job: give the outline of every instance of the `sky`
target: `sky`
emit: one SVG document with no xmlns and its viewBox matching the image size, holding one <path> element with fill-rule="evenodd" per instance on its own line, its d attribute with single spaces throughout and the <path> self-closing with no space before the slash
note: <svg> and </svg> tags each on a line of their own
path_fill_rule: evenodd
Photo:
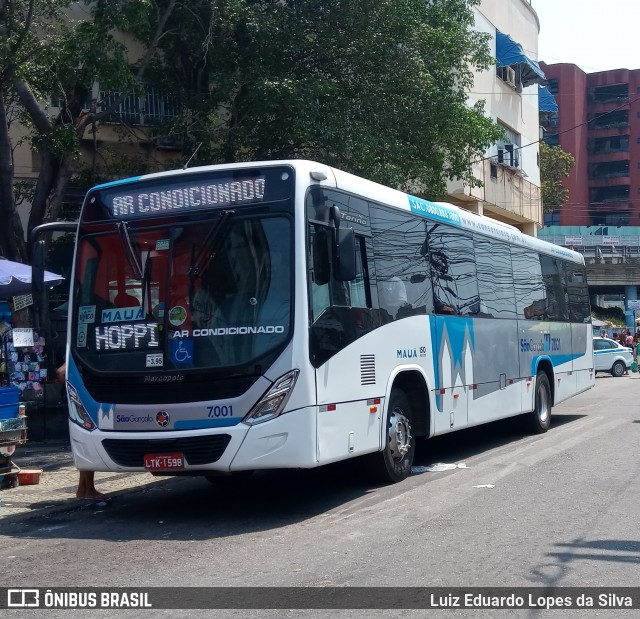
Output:
<svg viewBox="0 0 640 619">
<path fill-rule="evenodd" d="M 538 15 L 540 22 L 540 26 L 538 59 L 549 64 L 563 62 L 575 64 L 588 73 L 622 68 L 631 69 L 640 69 L 640 0 L 531 0 L 531 5 Z"/>
</svg>

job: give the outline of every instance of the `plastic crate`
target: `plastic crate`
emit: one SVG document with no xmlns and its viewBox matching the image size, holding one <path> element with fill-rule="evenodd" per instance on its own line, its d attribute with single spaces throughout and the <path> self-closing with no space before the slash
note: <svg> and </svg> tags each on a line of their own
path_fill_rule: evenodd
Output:
<svg viewBox="0 0 640 619">
<path fill-rule="evenodd" d="M 18 417 L 13 419 L 0 420 L 0 445 L 17 444 L 22 444 L 26 442 L 27 438 L 27 421 L 26 417 Z"/>
<path fill-rule="evenodd" d="M 21 469 L 18 475 L 19 485 L 35 485 L 39 484 L 41 475 L 42 475 L 43 471 L 42 469 Z"/>
<path fill-rule="evenodd" d="M 18 417 L 19 412 L 19 398 L 20 392 L 16 387 L 10 386 L 12 387 L 0 387 L 0 420 Z"/>
</svg>

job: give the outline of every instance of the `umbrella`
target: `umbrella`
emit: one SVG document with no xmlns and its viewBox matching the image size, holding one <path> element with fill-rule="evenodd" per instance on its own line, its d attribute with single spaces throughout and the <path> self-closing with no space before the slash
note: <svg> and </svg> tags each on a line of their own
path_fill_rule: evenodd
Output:
<svg viewBox="0 0 640 619">
<path fill-rule="evenodd" d="M 0 300 L 6 300 L 18 295 L 22 295 L 31 293 L 32 287 L 32 266 L 3 259 L 0 259 Z M 62 282 L 64 278 L 57 274 L 45 271 L 44 278 L 46 284 L 50 287 L 54 286 Z"/>
</svg>

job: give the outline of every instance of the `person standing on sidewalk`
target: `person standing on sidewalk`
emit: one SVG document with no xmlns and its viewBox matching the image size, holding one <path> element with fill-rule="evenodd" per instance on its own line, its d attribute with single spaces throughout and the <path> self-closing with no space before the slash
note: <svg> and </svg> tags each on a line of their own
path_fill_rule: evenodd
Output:
<svg viewBox="0 0 640 619">
<path fill-rule="evenodd" d="M 94 471 L 87 471 L 79 470 L 79 482 L 76 497 L 84 499 L 98 501 L 98 502 L 108 500 L 108 496 L 100 492 L 95 488 Z M 56 370 L 56 382 L 64 383 L 66 371 L 66 364 L 64 364 Z"/>
</svg>

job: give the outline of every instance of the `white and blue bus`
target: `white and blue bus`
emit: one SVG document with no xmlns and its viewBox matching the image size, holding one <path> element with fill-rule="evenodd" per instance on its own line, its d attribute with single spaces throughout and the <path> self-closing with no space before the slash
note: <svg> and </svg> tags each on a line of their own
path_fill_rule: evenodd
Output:
<svg viewBox="0 0 640 619">
<path fill-rule="evenodd" d="M 216 476 L 260 469 L 309 468 L 364 455 L 380 480 L 394 483 L 409 475 L 417 437 L 430 437 L 520 414 L 535 433 L 549 429 L 552 406 L 594 385 L 592 334 L 584 260 L 580 254 L 522 234 L 518 229 L 443 203 L 429 202 L 315 162 L 296 160 L 219 165 L 152 174 L 99 185 L 88 191 L 78 224 L 71 293 L 67 350 L 67 381 L 71 442 L 77 468 L 98 471 L 149 471 L 153 473 Z"/>
</svg>

